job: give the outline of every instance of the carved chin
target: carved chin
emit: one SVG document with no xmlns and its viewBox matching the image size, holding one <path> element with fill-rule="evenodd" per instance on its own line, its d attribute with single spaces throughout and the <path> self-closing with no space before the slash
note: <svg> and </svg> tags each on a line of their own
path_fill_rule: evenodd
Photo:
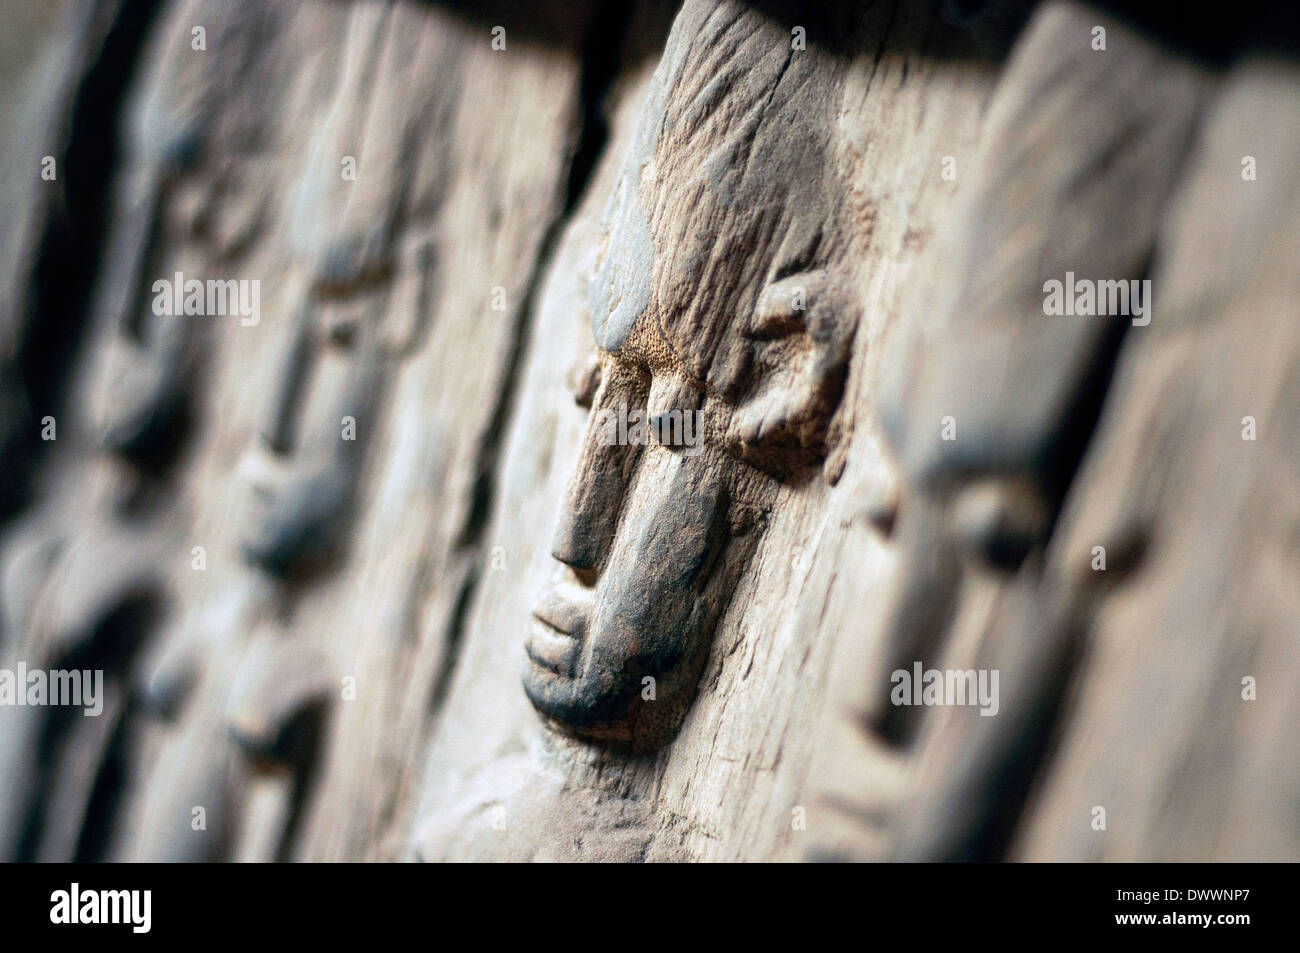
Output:
<svg viewBox="0 0 1300 953">
<path fill-rule="evenodd" d="M 651 751 L 668 739 L 661 736 L 649 737 L 643 726 L 652 706 L 662 705 L 663 701 L 646 702 L 641 699 L 637 685 L 612 678 L 570 676 L 542 667 L 530 659 L 524 678 L 524 688 L 529 700 L 552 729 L 577 739 L 635 751 Z"/>
<path fill-rule="evenodd" d="M 326 525 L 293 507 L 287 507 L 271 514 L 246 537 L 242 548 L 246 561 L 268 573 L 275 575 L 287 575 L 312 562 L 323 558 L 328 548 Z"/>
<path fill-rule="evenodd" d="M 149 395 L 137 400 L 124 402 L 117 407 L 106 422 L 104 442 L 108 448 L 127 457 L 148 459 L 165 457 L 180 440 L 181 421 L 184 414 L 183 401 L 179 395 Z"/>
<path fill-rule="evenodd" d="M 251 530 L 246 536 L 242 547 L 245 560 L 273 575 L 284 575 L 327 561 L 338 540 L 341 519 L 349 495 L 345 476 L 328 470 L 308 479 L 291 481 L 272 494 L 267 493 Z"/>
<path fill-rule="evenodd" d="M 674 736 L 695 693 L 708 640 L 697 605 L 689 618 L 672 636 L 671 662 L 649 663 L 638 657 L 620 656 L 613 665 L 598 652 L 585 652 L 583 642 L 536 621 L 526 643 L 527 661 L 522 683 L 528 698 L 550 727 L 574 738 L 638 752 L 649 752 L 667 743 Z M 637 641 L 597 631 L 586 637 L 598 644 L 625 645 Z"/>
<path fill-rule="evenodd" d="M 271 532 L 264 528 L 260 532 L 246 539 L 243 544 L 242 551 L 246 562 L 273 575 L 284 575 L 290 572 L 296 563 L 301 559 L 303 547 L 293 542 L 284 534 Z"/>
</svg>

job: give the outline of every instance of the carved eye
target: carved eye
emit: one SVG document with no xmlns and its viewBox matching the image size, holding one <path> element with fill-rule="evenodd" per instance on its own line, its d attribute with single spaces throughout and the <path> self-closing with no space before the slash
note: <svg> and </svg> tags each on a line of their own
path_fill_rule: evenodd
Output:
<svg viewBox="0 0 1300 953">
<path fill-rule="evenodd" d="M 647 404 L 649 439 L 667 448 L 685 452 L 702 449 L 703 431 L 703 412 L 701 408 L 701 392 L 692 382 L 671 375 L 653 380 Z"/>
<path fill-rule="evenodd" d="M 656 443 L 669 448 L 679 450 L 693 449 L 698 446 L 702 435 L 702 421 L 698 410 L 679 410 L 675 409 L 651 417 L 649 421 L 650 436 Z"/>
<path fill-rule="evenodd" d="M 320 302 L 317 306 L 317 339 L 322 346 L 342 350 L 351 350 L 360 337 L 365 324 L 379 320 L 379 316 L 375 313 L 376 305 L 363 294 L 350 299 L 333 298 Z"/>
<path fill-rule="evenodd" d="M 994 569 L 1013 572 L 1019 568 L 1030 552 L 1043 545 L 1050 521 L 1047 504 L 1037 486 L 1026 480 L 1002 478 L 982 480 L 963 490 L 953 503 L 951 517 L 955 537 L 961 549 L 970 556 Z"/>
<path fill-rule="evenodd" d="M 344 318 L 327 322 L 325 330 L 325 338 L 331 345 L 345 349 L 350 348 L 355 340 L 357 332 L 357 321 L 353 318 Z"/>
</svg>

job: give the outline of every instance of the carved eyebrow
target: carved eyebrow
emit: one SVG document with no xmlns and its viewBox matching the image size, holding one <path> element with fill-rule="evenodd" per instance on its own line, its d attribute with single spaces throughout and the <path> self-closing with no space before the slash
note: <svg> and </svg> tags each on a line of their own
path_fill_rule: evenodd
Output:
<svg viewBox="0 0 1300 953">
<path fill-rule="evenodd" d="M 391 245 L 386 235 L 376 233 L 368 235 L 354 232 L 330 243 L 317 260 L 312 273 L 313 291 L 320 296 L 350 294 L 382 283 L 390 278 L 395 269 Z"/>
</svg>

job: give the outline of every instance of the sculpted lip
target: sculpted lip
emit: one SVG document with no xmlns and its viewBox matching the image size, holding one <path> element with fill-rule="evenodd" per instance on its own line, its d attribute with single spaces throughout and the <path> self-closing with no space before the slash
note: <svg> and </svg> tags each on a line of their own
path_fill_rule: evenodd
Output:
<svg viewBox="0 0 1300 953">
<path fill-rule="evenodd" d="M 561 676 L 572 677 L 576 670 L 577 656 L 581 646 L 577 640 L 566 634 L 557 632 L 548 625 L 535 618 L 526 645 L 526 651 L 531 662 L 540 667 Z"/>
<path fill-rule="evenodd" d="M 527 655 L 536 664 L 557 674 L 571 677 L 575 674 L 577 661 L 586 629 L 587 609 L 582 602 L 568 597 L 561 592 L 553 591 L 548 593 L 534 609 L 531 630 L 526 646 Z"/>
</svg>

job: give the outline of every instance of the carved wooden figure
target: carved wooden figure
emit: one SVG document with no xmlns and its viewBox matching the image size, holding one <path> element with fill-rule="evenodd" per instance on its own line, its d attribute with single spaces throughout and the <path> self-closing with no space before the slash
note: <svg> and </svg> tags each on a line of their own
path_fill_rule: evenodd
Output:
<svg viewBox="0 0 1300 953">
<path fill-rule="evenodd" d="M 553 546 L 553 556 L 571 572 L 534 611 L 525 687 L 534 705 L 554 726 L 581 737 L 643 750 L 670 739 L 692 699 L 715 625 L 760 535 L 776 482 L 806 480 L 831 450 L 830 424 L 839 400 L 857 316 L 850 296 L 842 195 L 830 141 L 839 77 L 823 60 L 794 55 L 777 24 L 739 6 L 691 3 L 680 14 L 606 215 L 606 246 L 591 291 L 592 330 L 601 358 L 579 394 L 593 409 Z M 633 412 L 651 422 L 644 442 L 626 424 Z"/>
</svg>

